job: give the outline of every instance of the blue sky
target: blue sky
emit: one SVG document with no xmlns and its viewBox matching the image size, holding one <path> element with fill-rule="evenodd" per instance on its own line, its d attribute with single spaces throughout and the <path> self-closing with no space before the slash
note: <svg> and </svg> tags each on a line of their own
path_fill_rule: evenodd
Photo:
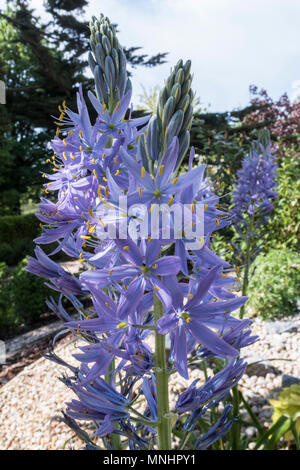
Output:
<svg viewBox="0 0 300 470">
<path fill-rule="evenodd" d="M 299 45 L 300 41 L 300 0 L 91 0 L 85 16 L 97 15 L 102 12 L 119 25 L 119 38 L 121 43 L 127 46 L 143 46 L 143 52 L 151 54 L 168 51 L 168 63 L 155 69 L 137 68 L 134 72 L 134 101 L 138 102 L 138 96 L 141 92 L 141 83 L 147 88 L 157 85 L 161 86 L 171 67 L 180 58 L 193 60 L 194 88 L 202 103 L 211 105 L 210 109 L 214 111 L 229 110 L 246 105 L 249 101 L 249 85 L 253 83 L 267 89 L 272 98 L 277 98 L 286 90 L 292 98 L 296 91 L 293 86 L 299 89 L 300 73 Z M 33 0 L 33 4 L 41 12 L 41 0 Z"/>
</svg>

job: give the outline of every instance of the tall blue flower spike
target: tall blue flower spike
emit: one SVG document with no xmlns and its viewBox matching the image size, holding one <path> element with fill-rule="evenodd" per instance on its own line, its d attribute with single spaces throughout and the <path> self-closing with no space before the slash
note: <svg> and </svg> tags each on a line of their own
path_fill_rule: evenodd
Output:
<svg viewBox="0 0 300 470">
<path fill-rule="evenodd" d="M 233 206 L 231 210 L 231 214 L 234 227 L 239 236 L 244 242 L 245 249 L 242 248 L 242 244 L 232 243 L 235 257 L 244 267 L 244 271 L 242 293 L 246 296 L 250 275 L 251 277 L 251 265 L 261 251 L 266 234 L 266 226 L 269 216 L 273 209 L 273 201 L 279 194 L 274 190 L 277 185 L 276 181 L 277 169 L 276 156 L 271 144 L 269 132 L 266 130 L 260 133 L 258 141 L 251 149 L 249 154 L 244 159 L 242 163 L 242 167 L 238 172 L 235 188 L 233 194 Z M 245 310 L 243 306 L 240 312 L 241 319 L 243 317 Z"/>
<path fill-rule="evenodd" d="M 231 314 L 245 303 L 246 297 L 236 297 L 227 287 L 236 280 L 228 275 L 232 267 L 211 250 L 210 243 L 213 232 L 230 223 L 230 219 L 218 204 L 219 199 L 204 176 L 205 166 L 194 164 L 194 149 L 190 151 L 188 172 L 179 175 L 180 164 L 189 147 L 189 131 L 192 119 L 191 63 L 179 61 L 171 73 L 160 95 L 156 116 L 133 119 L 130 106 L 131 87 L 126 70 L 126 60 L 115 31 L 108 19 L 102 16 L 91 21 L 91 50 L 89 61 L 95 78 L 96 96 L 90 92 L 88 97 L 97 114 L 95 122 L 91 122 L 82 88 L 77 93 L 77 111 L 72 111 L 63 103 L 56 121 L 58 130 L 53 141 L 52 172 L 42 175 L 48 179 L 37 215 L 43 225 L 42 234 L 35 240 L 38 245 L 57 242 L 57 248 L 47 256 L 39 245 L 34 257 L 29 257 L 28 271 L 47 279 L 49 287 L 60 292 L 59 303 L 50 298 L 46 305 L 63 320 L 64 326 L 79 340 L 75 356 L 79 363 L 78 369 L 70 366 L 52 352 L 51 359 L 70 368 L 73 376 L 60 378 L 77 396 L 68 403 L 63 419 L 85 443 L 85 449 L 120 449 L 126 446 L 131 449 L 170 449 L 172 428 L 183 413 L 187 414 L 186 429 L 195 427 L 200 415 L 227 395 L 244 371 L 245 363 L 238 358 L 240 348 L 252 343 L 256 338 L 250 336 L 250 321 L 238 319 Z M 168 379 L 175 371 L 187 379 L 194 351 L 200 361 L 212 356 L 224 359 L 224 369 L 205 384 L 193 385 L 178 398 L 176 410 L 169 410 Z M 218 422 L 196 442 L 196 448 L 206 448 L 228 430 L 233 420 L 227 407 Z M 79 276 L 71 274 L 50 258 L 60 251 L 80 262 L 83 267 Z M 158 209 L 171 213 L 168 223 L 159 226 L 155 237 L 149 218 Z M 202 207 L 203 233 L 194 235 L 190 231 L 199 221 L 198 205 Z M 81 420 L 93 422 L 94 433 L 89 434 L 79 426 Z M 71 303 L 78 314 L 78 319 L 70 318 L 65 302 Z M 177 215 L 187 213 L 188 225 L 181 221 L 178 227 Z M 148 344 L 152 334 L 155 339 L 155 349 Z M 167 356 L 166 335 L 171 339 Z M 151 229 L 147 235 L 142 235 L 145 227 Z M 170 229 L 168 236 L 163 232 L 166 227 Z"/>
</svg>

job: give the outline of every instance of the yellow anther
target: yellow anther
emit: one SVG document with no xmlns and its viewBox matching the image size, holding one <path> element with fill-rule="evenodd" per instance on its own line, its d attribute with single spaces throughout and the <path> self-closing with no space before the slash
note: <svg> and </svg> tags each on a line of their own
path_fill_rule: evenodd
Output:
<svg viewBox="0 0 300 470">
<path fill-rule="evenodd" d="M 239 266 L 237 266 L 235 272 L 238 274 L 240 270 Z"/>
<path fill-rule="evenodd" d="M 167 205 L 170 206 L 172 203 L 174 199 L 174 195 L 173 197 L 172 195 Z"/>
<path fill-rule="evenodd" d="M 159 292 L 159 288 L 155 286 L 154 285 L 154 290 L 158 292 Z"/>
<path fill-rule="evenodd" d="M 93 158 L 92 161 L 93 164 L 95 164 L 95 158 Z"/>
<path fill-rule="evenodd" d="M 143 166 L 141 169 L 141 177 L 144 178 L 145 174 L 145 169 Z"/>
<path fill-rule="evenodd" d="M 206 203 L 204 207 L 204 212 L 207 210 L 208 206 Z"/>
<path fill-rule="evenodd" d="M 218 226 L 220 223 L 218 219 L 216 217 L 215 221 L 216 219 L 216 225 Z"/>
<path fill-rule="evenodd" d="M 88 211 L 91 216 L 91 217 L 95 218 L 95 217 L 90 206 L 88 207 Z"/>
<path fill-rule="evenodd" d="M 83 134 L 81 129 L 79 132 L 80 133 L 80 137 L 83 138 Z"/>
<path fill-rule="evenodd" d="M 71 151 L 70 155 L 71 159 L 75 160 L 76 158 Z"/>
<path fill-rule="evenodd" d="M 107 178 L 105 176 L 101 179 L 103 179 L 103 181 L 107 182 Z"/>
<path fill-rule="evenodd" d="M 107 185 L 105 188 L 105 197 L 108 197 L 108 192 L 109 190 Z"/>
<path fill-rule="evenodd" d="M 68 145 L 65 139 L 63 139 L 63 142 L 66 147 Z"/>
<path fill-rule="evenodd" d="M 66 110 L 66 102 L 65 99 L 62 103 L 63 109 Z"/>
<path fill-rule="evenodd" d="M 80 147 L 80 151 L 82 152 L 83 151 L 83 147 L 81 145 Z"/>
<path fill-rule="evenodd" d="M 87 260 L 84 258 L 82 258 L 77 260 L 80 262 L 83 262 Z"/>
<path fill-rule="evenodd" d="M 59 121 L 62 121 L 64 117 L 64 113 L 62 111 L 59 117 Z"/>
<path fill-rule="evenodd" d="M 111 275 L 113 271 L 113 269 L 112 269 L 108 271 L 108 274 Z"/>
<path fill-rule="evenodd" d="M 95 169 L 93 169 L 93 172 L 96 177 L 98 177 L 98 175 Z"/>
<path fill-rule="evenodd" d="M 105 302 L 105 305 L 108 307 L 110 307 L 110 304 L 107 302 Z"/>
<path fill-rule="evenodd" d="M 202 237 L 199 244 L 199 248 L 200 250 L 203 246 L 204 244 L 204 240 Z"/>
<path fill-rule="evenodd" d="M 118 324 L 117 328 L 119 329 L 123 328 L 127 326 L 127 323 L 126 322 L 122 322 Z"/>
<path fill-rule="evenodd" d="M 115 156 L 113 159 L 116 164 L 118 164 L 118 162 Z"/>
<path fill-rule="evenodd" d="M 175 185 L 178 181 L 178 177 L 176 177 L 172 183 L 172 185 Z"/>
<path fill-rule="evenodd" d="M 154 264 L 156 265 L 153 265 L 153 269 L 157 269 L 158 268 L 158 264 Z"/>
<path fill-rule="evenodd" d="M 101 225 L 105 227 L 105 225 L 101 219 L 99 215 L 99 217 L 98 220 Z"/>
<path fill-rule="evenodd" d="M 124 246 L 123 249 L 125 250 L 129 250 L 131 248 L 128 246 Z"/>
<path fill-rule="evenodd" d="M 188 297 L 191 299 L 193 298 L 193 295 L 190 293 L 188 293 L 187 296 Z"/>
<path fill-rule="evenodd" d="M 106 153 L 103 153 L 102 155 L 102 159 L 104 159 L 106 155 Z"/>
<path fill-rule="evenodd" d="M 138 192 L 139 192 L 139 196 L 142 197 L 142 189 L 140 186 Z"/>
<path fill-rule="evenodd" d="M 115 174 L 115 176 L 118 176 L 120 172 L 120 170 L 118 169 Z"/>
<path fill-rule="evenodd" d="M 194 204 L 191 204 L 191 208 L 193 215 L 195 211 Z"/>
<path fill-rule="evenodd" d="M 159 176 L 161 176 L 163 171 L 164 165 L 160 165 L 159 170 Z"/>
<path fill-rule="evenodd" d="M 82 239 L 91 239 L 91 237 L 89 236 L 83 235 L 79 237 Z"/>
<path fill-rule="evenodd" d="M 101 190 L 101 186 L 99 186 L 97 192 L 98 195 L 100 200 L 102 199 Z"/>
<path fill-rule="evenodd" d="M 63 152 L 63 156 L 65 160 L 67 160 L 66 153 L 67 152 Z"/>
<path fill-rule="evenodd" d="M 89 233 L 93 233 L 95 231 L 96 227 L 96 225 L 92 226 L 89 228 Z"/>
<path fill-rule="evenodd" d="M 72 129 L 68 132 L 68 136 L 69 136 L 74 132 L 76 131 L 73 129 Z"/>
<path fill-rule="evenodd" d="M 156 205 L 157 204 L 152 204 L 150 210 L 149 208 L 149 213 L 151 213 L 154 209 Z"/>
</svg>

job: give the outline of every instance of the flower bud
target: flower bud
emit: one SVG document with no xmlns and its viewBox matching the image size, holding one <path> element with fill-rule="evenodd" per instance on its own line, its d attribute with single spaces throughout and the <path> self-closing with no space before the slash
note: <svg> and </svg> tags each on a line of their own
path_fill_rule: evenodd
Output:
<svg viewBox="0 0 300 470">
<path fill-rule="evenodd" d="M 126 66 L 126 58 L 117 38 L 115 28 L 110 22 L 108 18 L 101 14 L 99 19 L 93 17 L 90 23 L 90 29 L 91 33 L 90 42 L 92 52 L 89 53 L 89 65 L 94 75 L 96 92 L 98 98 L 107 108 L 110 113 L 114 110 L 117 102 L 121 100 L 126 93 L 131 87 L 130 81 L 127 75 Z"/>
<path fill-rule="evenodd" d="M 188 149 L 190 139 L 189 134 L 193 117 L 193 107 L 192 105 L 194 94 L 191 88 L 192 77 L 190 73 L 191 67 L 191 61 L 188 60 L 184 65 L 181 59 L 171 72 L 162 91 L 160 92 L 157 109 L 157 120 L 158 132 L 160 140 L 160 147 L 164 152 L 174 136 L 179 137 L 179 153 L 177 167 L 180 165 Z"/>
</svg>

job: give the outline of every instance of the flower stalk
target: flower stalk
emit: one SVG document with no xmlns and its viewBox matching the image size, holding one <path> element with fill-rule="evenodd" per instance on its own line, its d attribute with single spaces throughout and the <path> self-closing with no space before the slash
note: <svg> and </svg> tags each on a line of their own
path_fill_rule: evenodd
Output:
<svg viewBox="0 0 300 470">
<path fill-rule="evenodd" d="M 171 428 L 170 430 L 171 419 L 169 413 L 169 375 L 167 369 L 167 362 L 165 342 L 165 335 L 159 334 L 156 328 L 155 335 L 155 372 L 157 396 L 157 408 L 158 422 L 157 426 L 158 436 L 158 444 L 159 450 L 171 450 Z M 163 317 L 164 312 L 163 305 L 154 293 L 154 311 L 155 327 L 158 320 Z"/>
</svg>

